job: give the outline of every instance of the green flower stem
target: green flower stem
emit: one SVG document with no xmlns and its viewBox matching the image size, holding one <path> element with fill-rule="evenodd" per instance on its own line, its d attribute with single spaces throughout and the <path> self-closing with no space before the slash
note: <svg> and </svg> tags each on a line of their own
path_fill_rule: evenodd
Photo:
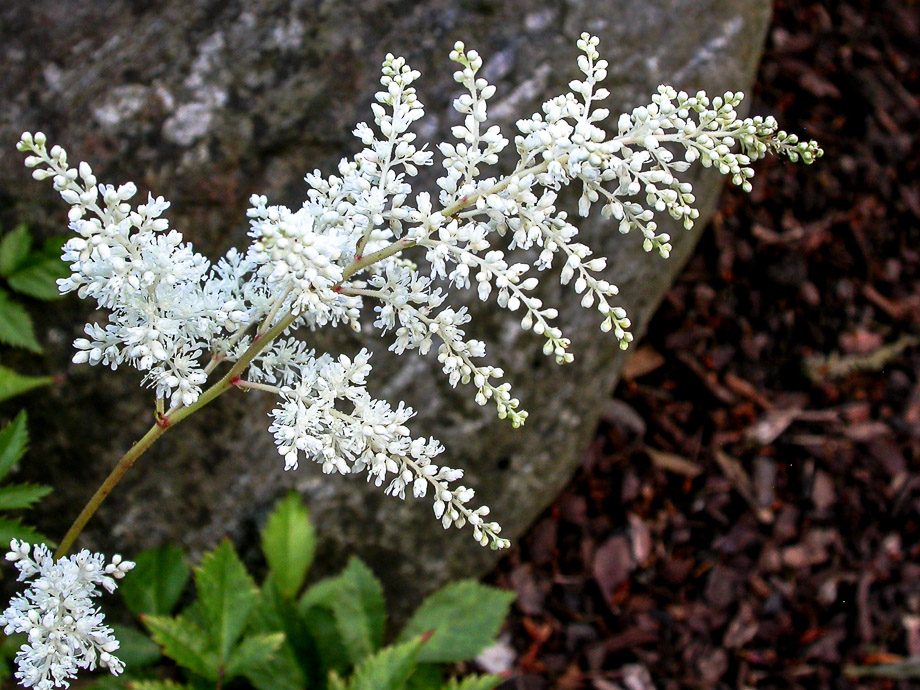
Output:
<svg viewBox="0 0 920 690">
<path fill-rule="evenodd" d="M 410 247 L 415 246 L 416 241 L 408 239 L 400 239 L 378 251 L 356 259 L 347 267 L 343 271 L 342 280 L 337 284 L 339 285 L 356 273 L 384 259 L 394 255 Z"/>
<path fill-rule="evenodd" d="M 147 432 L 119 461 L 113 470 L 87 503 L 61 541 L 54 555 L 55 560 L 64 557 L 91 517 L 122 477 L 134 463 L 168 428 L 155 423 Z"/>
<path fill-rule="evenodd" d="M 296 315 L 288 314 L 251 345 L 245 353 L 221 379 L 201 394 L 196 402 L 190 406 L 176 408 L 159 417 L 157 422 L 147 432 L 118 462 L 109 475 L 87 503 L 65 535 L 54 555 L 55 560 L 67 554 L 74 542 L 101 504 L 139 457 L 145 453 L 165 432 L 224 393 L 233 388 L 240 375 L 257 355 L 296 320 Z"/>
</svg>

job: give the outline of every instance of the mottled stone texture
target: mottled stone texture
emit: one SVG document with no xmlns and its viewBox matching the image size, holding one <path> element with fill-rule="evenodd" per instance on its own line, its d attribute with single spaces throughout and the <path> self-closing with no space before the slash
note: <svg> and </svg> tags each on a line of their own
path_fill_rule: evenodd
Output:
<svg viewBox="0 0 920 690">
<path fill-rule="evenodd" d="M 769 0 L 609 0 L 550 2 L 543 0 L 449 0 L 340 2 L 188 0 L 153 3 L 106 0 L 54 3 L 8 1 L 0 4 L 0 99 L 0 208 L 5 226 L 24 219 L 45 234 L 64 230 L 64 208 L 45 184 L 32 183 L 13 147 L 20 131 L 42 129 L 79 159 L 90 160 L 102 181 L 132 181 L 172 200 L 171 221 L 200 249 L 211 256 L 245 242 L 245 200 L 255 191 L 275 202 L 298 205 L 304 196 L 303 173 L 316 168 L 331 172 L 337 160 L 359 148 L 349 133 L 356 122 L 368 119 L 380 61 L 387 51 L 403 55 L 423 73 L 419 92 L 430 114 L 416 128 L 422 140 L 439 141 L 458 119 L 448 104 L 457 91 L 446 54 L 457 38 L 484 54 L 486 76 L 499 87 L 491 111 L 510 137 L 515 119 L 529 114 L 576 76 L 574 40 L 585 29 L 602 37 L 601 53 L 610 60 L 611 111 L 643 104 L 659 82 L 716 92 L 749 88 L 770 12 Z M 168 435 L 140 462 L 95 518 L 82 543 L 126 552 L 174 539 L 197 551 L 225 534 L 252 546 L 260 518 L 286 487 L 295 486 L 308 499 L 324 543 L 322 564 L 335 568 L 350 551 L 362 554 L 404 603 L 449 577 L 476 575 L 493 562 L 494 554 L 475 545 L 467 530 L 444 533 L 432 516 L 429 501 L 400 503 L 356 478 L 325 477 L 312 465 L 287 474 L 266 430 L 271 399 L 256 393 L 228 395 Z M 464 294 L 477 317 L 472 331 L 487 341 L 531 415 L 526 427 L 517 431 L 474 403 L 471 389 L 450 390 L 432 357 L 394 356 L 370 333 L 305 335 L 319 347 L 346 354 L 366 345 L 377 351 L 372 391 L 393 401 L 404 400 L 420 411 L 413 430 L 442 439 L 448 464 L 466 468 L 467 479 L 514 539 L 569 479 L 597 422 L 599 404 L 611 391 L 623 360 L 614 340 L 599 333 L 597 313 L 580 309 L 573 293 L 546 280 L 544 298 L 561 307 L 560 323 L 572 340 L 576 361 L 563 369 L 541 355 L 542 339 L 520 332 L 515 318 Z M 137 373 L 69 366 L 69 347 L 90 307 L 70 297 L 42 313 L 40 337 L 50 344 L 46 367 L 68 373 L 46 398 L 32 397 L 35 472 L 57 488 L 41 526 L 58 535 L 115 460 L 151 423 L 151 392 L 139 389 Z M 701 232 L 667 228 L 676 239 L 670 261 L 642 253 L 638 237 L 623 238 L 597 217 L 580 223 L 587 242 L 612 259 L 608 277 L 619 284 L 638 336 Z M 696 180 L 704 217 L 711 208 L 721 182 L 708 175 Z"/>
</svg>

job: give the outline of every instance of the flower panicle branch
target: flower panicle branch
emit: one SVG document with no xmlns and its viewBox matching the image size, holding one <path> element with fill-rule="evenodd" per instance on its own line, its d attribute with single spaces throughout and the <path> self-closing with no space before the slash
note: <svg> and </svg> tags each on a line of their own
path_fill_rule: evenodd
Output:
<svg viewBox="0 0 920 690">
<path fill-rule="evenodd" d="M 740 118 L 736 111 L 744 95 L 730 92 L 713 98 L 660 86 L 649 104 L 623 114 L 606 130 L 611 113 L 599 105 L 609 94 L 601 85 L 609 64 L 598 55 L 598 39 L 585 33 L 578 41 L 580 78 L 569 82 L 569 91 L 545 102 L 540 112 L 518 122 L 513 144 L 519 160 L 508 175 L 483 177 L 484 166 L 494 166 L 510 142 L 488 118 L 488 103 L 497 90 L 481 76 L 482 56 L 457 42 L 449 57 L 459 66 L 453 77 L 463 90 L 452 102 L 463 121 L 451 129 L 453 140 L 435 145 L 443 170 L 435 192 L 417 191 L 412 183 L 420 168 L 434 163 L 434 152 L 418 144 L 410 127 L 425 114 L 414 85 L 420 75 L 400 57 L 385 57 L 371 124 L 359 123 L 353 132 L 365 147 L 330 175 L 307 174 L 308 197 L 298 210 L 271 204 L 265 196 L 252 195 L 248 212 L 252 242 L 245 252 L 231 250 L 214 265 L 195 251 L 162 216 L 169 204 L 158 196 L 132 207 L 135 185 L 101 185 L 86 162 L 72 168 L 62 147 L 48 147 L 45 135 L 24 133 L 18 146 L 37 179 L 49 178 L 69 207 L 72 236 L 62 252 L 73 273 L 59 282 L 62 293 L 75 291 L 109 312 L 107 324 L 87 323 L 84 337 L 76 339 L 74 362 L 136 367 L 155 391 L 162 425 L 178 421 L 232 387 L 228 375 L 207 387 L 219 364 L 227 361 L 237 379 L 247 372 L 252 382 L 280 383 L 271 427 L 287 469 L 296 466 L 296 452 L 338 472 L 415 473 L 392 429 L 360 449 L 349 444 L 308 442 L 306 429 L 347 427 L 333 412 L 368 414 L 385 409 L 365 392 L 363 382 L 370 366 L 362 354 L 360 383 L 344 389 L 316 372 L 331 372 L 332 364 L 292 335 L 296 329 L 347 326 L 358 330 L 369 305 L 376 316 L 371 323 L 398 353 L 434 350 L 451 385 L 473 384 L 478 404 L 494 404 L 498 415 L 520 426 L 527 417 L 500 367 L 485 363 L 486 344 L 465 335 L 470 313 L 444 304 L 449 290 L 474 289 L 482 301 L 495 297 L 497 307 L 519 313 L 521 326 L 544 338 L 544 352 L 561 364 L 573 361 L 569 340 L 555 322 L 559 312 L 535 294 L 542 274 L 555 265 L 562 284 L 571 284 L 584 307 L 599 310 L 601 331 L 611 332 L 624 349 L 631 341 L 630 322 L 606 273 L 607 262 L 579 239 L 577 226 L 557 205 L 557 194 L 565 184 L 581 187 L 578 214 L 585 217 L 596 203 L 621 233 L 639 232 L 644 249 L 668 257 L 672 238 L 658 230 L 657 215 L 666 213 L 690 229 L 699 215 L 691 184 L 680 177 L 694 161 L 717 170 L 748 191 L 755 161 L 772 152 L 810 164 L 823 153 L 816 143 L 779 130 L 774 118 Z M 410 249 L 425 256 L 421 266 L 407 259 Z M 532 259 L 522 258 L 511 250 L 530 250 Z M 499 537 L 487 540 L 493 548 L 506 545 Z M 438 517 L 450 513 L 436 502 Z"/>
<path fill-rule="evenodd" d="M 86 552 L 65 556 L 88 519 L 137 458 L 170 428 L 234 387 L 277 396 L 269 427 L 287 469 L 296 469 L 302 458 L 317 463 L 326 473 L 363 474 L 391 496 L 432 497 L 434 514 L 445 527 L 470 525 L 476 542 L 496 548 L 509 546 L 487 507 L 469 508 L 474 490 L 456 483 L 464 472 L 438 464 L 444 448 L 435 438 L 413 437 L 408 426 L 413 408 L 373 398 L 367 391 L 370 353 L 365 349 L 352 357 L 315 352 L 295 332 L 345 325 L 358 331 L 367 317 L 396 354 L 435 351 L 450 385 L 473 384 L 477 404 L 494 404 L 498 416 L 520 426 L 527 416 L 499 367 L 485 363 L 486 344 L 466 336 L 469 311 L 445 304 L 449 291 L 474 289 L 478 298 L 519 314 L 521 327 L 544 339 L 544 353 L 561 365 L 573 360 L 569 340 L 555 322 L 559 312 L 536 295 L 542 274 L 555 265 L 561 283 L 573 287 L 583 307 L 599 311 L 601 331 L 612 333 L 623 349 L 631 343 L 630 322 L 607 275 L 607 262 L 580 239 L 577 226 L 557 204 L 558 191 L 570 184 L 580 188 L 578 214 L 586 217 L 596 203 L 622 234 L 639 233 L 644 250 L 669 256 L 672 238 L 659 230 L 657 218 L 665 213 L 689 229 L 699 217 L 691 184 L 680 177 L 695 162 L 715 169 L 749 192 L 754 161 L 772 153 L 809 164 L 823 154 L 817 144 L 780 130 L 772 117 L 739 118 L 740 92 L 711 97 L 660 86 L 649 103 L 619 116 L 614 123 L 603 106 L 608 63 L 600 57 L 597 38 L 584 33 L 578 41 L 580 77 L 569 82 L 569 91 L 545 102 L 539 112 L 517 122 L 513 145 L 518 160 L 509 174 L 487 177 L 511 142 L 488 117 L 488 103 L 497 90 L 481 76 L 482 57 L 459 41 L 450 53 L 461 92 L 452 102 L 463 121 L 451 129 L 452 141 L 419 146 L 411 126 L 425 115 L 414 84 L 420 76 L 403 58 L 387 54 L 372 110 L 373 124 L 358 123 L 353 132 L 364 148 L 326 177 L 317 170 L 306 175 L 307 198 L 299 209 L 271 204 L 265 196 L 252 195 L 248 212 L 251 242 L 245 253 L 233 248 L 215 264 L 196 252 L 163 216 L 170 203 L 149 193 L 145 203 L 134 205 L 135 184 L 102 185 L 86 162 L 71 166 L 64 148 L 49 145 L 43 133 L 24 133 L 18 145 L 35 179 L 49 179 L 69 207 L 70 237 L 62 251 L 72 275 L 59 281 L 60 291 L 92 299 L 109 314 L 106 323 L 88 323 L 75 343 L 74 362 L 137 368 L 156 395 L 157 424 L 121 460 L 81 513 L 53 557 L 45 547 L 12 542 L 9 558 L 34 585 L 0 616 L 8 632 L 26 631 L 30 638 L 17 657 L 22 684 L 42 688 L 65 686 L 78 668 L 106 667 L 118 674 L 122 664 L 111 654 L 119 647 L 90 600 L 100 586 L 110 591 L 133 563 Z M 417 190 L 413 183 L 420 168 L 434 164 L 436 149 L 443 171 L 434 190 Z M 426 260 L 417 265 L 410 251 Z"/>
</svg>

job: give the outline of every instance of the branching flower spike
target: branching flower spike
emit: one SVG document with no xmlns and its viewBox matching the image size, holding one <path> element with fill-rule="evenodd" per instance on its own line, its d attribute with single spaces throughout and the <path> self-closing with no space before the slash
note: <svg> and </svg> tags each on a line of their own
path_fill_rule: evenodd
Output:
<svg viewBox="0 0 920 690">
<path fill-rule="evenodd" d="M 771 152 L 809 163 L 823 154 L 816 144 L 778 130 L 774 118 L 738 118 L 739 92 L 712 98 L 660 86 L 649 104 L 619 116 L 608 130 L 609 112 L 598 105 L 609 93 L 600 86 L 608 65 L 598 54 L 598 39 L 584 33 L 578 42 L 581 77 L 569 83 L 570 91 L 545 102 L 541 112 L 517 122 L 516 163 L 507 175 L 483 177 L 484 167 L 496 164 L 510 141 L 488 119 L 488 104 L 496 89 L 480 76 L 482 57 L 458 42 L 449 56 L 459 67 L 454 76 L 463 91 L 452 104 L 463 117 L 449 142 L 419 147 L 411 127 L 425 113 L 413 85 L 420 75 L 399 57 L 385 57 L 371 124 L 359 123 L 353 132 L 365 147 L 332 175 L 307 174 L 307 198 L 297 210 L 270 204 L 265 196 L 253 195 L 248 213 L 252 243 L 245 252 L 232 251 L 212 265 L 161 217 L 169 204 L 158 196 L 132 207 L 135 185 L 101 185 L 86 162 L 71 168 L 64 149 L 47 146 L 45 135 L 24 133 L 18 146 L 37 179 L 48 178 L 70 207 L 71 238 L 62 254 L 73 272 L 59 288 L 93 300 L 109 313 L 107 322 L 87 324 L 73 361 L 138 368 L 157 397 L 159 431 L 153 429 L 125 468 L 164 431 L 232 387 L 269 392 L 279 398 L 269 424 L 287 469 L 295 469 L 302 458 L 318 463 L 324 472 L 360 473 L 392 495 L 432 496 L 436 516 L 446 527 L 471 524 L 476 541 L 499 549 L 508 545 L 486 507 L 469 508 L 474 490 L 454 484 L 464 473 L 436 463 L 444 449 L 438 441 L 410 435 L 411 407 L 372 398 L 365 387 L 372 368 L 367 350 L 351 356 L 317 353 L 297 337 L 296 330 L 346 325 L 357 330 L 371 311 L 373 324 L 395 353 L 434 351 L 451 385 L 472 385 L 477 403 L 494 405 L 498 416 L 520 426 L 527 417 L 500 368 L 485 362 L 486 344 L 467 335 L 468 311 L 446 305 L 447 291 L 473 288 L 482 301 L 494 296 L 498 307 L 519 313 L 521 326 L 544 338 L 544 352 L 561 364 L 571 361 L 570 342 L 556 322 L 557 310 L 534 295 L 540 280 L 554 264 L 562 283 L 572 285 L 584 307 L 598 309 L 601 331 L 611 331 L 623 349 L 632 341 L 627 314 L 615 301 L 617 290 L 605 273 L 606 261 L 578 239 L 579 229 L 557 205 L 557 191 L 571 183 L 580 188 L 579 214 L 585 217 L 596 203 L 621 233 L 639 232 L 644 249 L 668 257 L 672 238 L 660 232 L 655 217 L 666 213 L 690 229 L 699 215 L 691 185 L 679 177 L 695 160 L 730 177 L 733 183 L 750 191 L 751 163 Z M 413 183 L 420 167 L 434 164 L 436 149 L 443 172 L 435 190 L 421 191 Z M 511 261 L 508 250 L 532 250 L 531 261 Z M 409 256 L 413 248 L 427 260 L 417 265 Z M 231 369 L 219 380 L 214 371 L 223 364 Z"/>
</svg>

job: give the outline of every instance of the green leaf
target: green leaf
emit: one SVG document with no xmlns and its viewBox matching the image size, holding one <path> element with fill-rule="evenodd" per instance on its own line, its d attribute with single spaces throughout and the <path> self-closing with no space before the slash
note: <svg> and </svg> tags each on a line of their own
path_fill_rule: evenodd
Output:
<svg viewBox="0 0 920 690">
<path fill-rule="evenodd" d="M 440 690 L 442 686 L 444 673 L 442 667 L 436 664 L 417 664 L 416 669 L 407 681 L 406 690 Z"/>
<path fill-rule="evenodd" d="M 325 578 L 315 583 L 308 588 L 301 597 L 297 604 L 297 607 L 303 616 L 311 608 L 317 606 L 325 607 L 331 609 L 332 604 L 339 593 L 341 585 L 340 576 Z"/>
<path fill-rule="evenodd" d="M 447 684 L 443 686 L 443 690 L 492 690 L 502 682 L 502 677 L 494 675 L 472 675 L 461 679 L 451 679 Z"/>
<path fill-rule="evenodd" d="M 206 555 L 194 572 L 200 610 L 221 663 L 226 664 L 230 650 L 243 631 L 258 598 L 258 590 L 239 559 L 230 541 L 225 539 L 216 550 Z"/>
<path fill-rule="evenodd" d="M 19 304 L 11 300 L 9 294 L 0 290 L 0 343 L 15 347 L 20 347 L 38 353 L 43 351 L 36 338 L 31 318 L 26 310 Z"/>
<path fill-rule="evenodd" d="M 242 673 L 257 690 L 304 690 L 304 688 L 317 688 L 321 686 L 308 683 L 302 671 L 293 657 L 293 653 L 287 644 L 283 643 L 277 653 L 270 659 L 259 664 L 251 664 L 251 669 Z"/>
<path fill-rule="evenodd" d="M 26 525 L 21 524 L 21 518 L 12 519 L 4 517 L 0 517 L 0 544 L 8 544 L 13 539 L 17 539 L 21 541 L 25 541 L 31 544 L 42 543 L 52 546 L 55 543 L 43 535 L 34 528 Z"/>
<path fill-rule="evenodd" d="M 315 546 L 315 531 L 297 492 L 291 491 L 284 499 L 280 501 L 270 516 L 262 533 L 262 549 L 279 590 L 284 597 L 293 599 L 301 588 L 314 556 Z"/>
<path fill-rule="evenodd" d="M 257 690 L 300 690 L 319 687 L 319 682 L 310 682 L 296 659 L 289 640 L 285 639 L 275 655 L 266 661 L 250 664 L 250 668 L 242 672 Z M 274 610 L 265 610 L 273 605 L 260 601 L 250 620 L 250 631 L 262 633 L 270 631 L 278 631 L 281 624 Z M 316 660 L 310 670 L 316 673 L 318 664 Z M 263 593 L 269 588 L 263 584 Z"/>
<path fill-rule="evenodd" d="M 311 637 L 315 642 L 316 646 L 321 652 L 321 662 L 326 674 L 332 671 L 343 673 L 352 666 L 349 657 L 341 639 L 335 618 L 330 609 L 318 606 L 314 606 L 302 613 L 303 619 Z"/>
<path fill-rule="evenodd" d="M 208 653 L 208 637 L 204 630 L 182 617 L 173 618 L 164 616 L 142 616 L 141 619 L 145 626 L 150 630 L 154 640 L 163 648 L 163 653 L 180 665 L 194 673 L 213 681 L 217 680 L 221 666 L 212 654 Z"/>
<path fill-rule="evenodd" d="M 457 662 L 473 658 L 494 640 L 514 598 L 515 594 L 467 580 L 450 584 L 428 597 L 414 614 L 400 634 L 399 639 L 404 640 L 433 630 L 433 635 L 419 654 L 419 661 L 443 663 Z"/>
<path fill-rule="evenodd" d="M 52 489 L 48 486 L 23 483 L 24 484 L 14 484 L 0 488 L 0 510 L 11 510 L 28 508 L 34 503 L 49 493 Z"/>
<path fill-rule="evenodd" d="M 120 590 L 127 606 L 137 615 L 168 615 L 173 611 L 187 583 L 190 573 L 182 549 L 174 545 L 166 545 L 160 548 L 144 551 L 134 558 L 136 565 L 131 577 L 125 579 L 120 586 Z"/>
<path fill-rule="evenodd" d="M 57 257 L 51 257 L 37 257 L 29 261 L 7 277 L 8 284 L 15 291 L 37 299 L 47 301 L 62 298 L 56 280 L 69 276 L 70 272 L 64 263 Z"/>
<path fill-rule="evenodd" d="M 327 690 L 349 690 L 349 686 L 339 673 L 332 671 L 328 674 L 327 683 Z"/>
<path fill-rule="evenodd" d="M 117 624 L 112 624 L 111 626 L 120 645 L 116 655 L 125 664 L 128 669 L 133 670 L 145 667 L 157 662 L 162 658 L 159 646 L 143 632 L 134 627 Z"/>
<path fill-rule="evenodd" d="M 351 679 L 350 690 L 400 690 L 405 684 L 415 668 L 418 655 L 424 639 L 420 637 L 404 643 L 387 647 L 373 656 L 366 659 L 357 667 Z"/>
<path fill-rule="evenodd" d="M 155 680 L 145 679 L 143 680 L 132 680 L 130 683 L 131 690 L 190 690 L 190 686 L 182 684 L 169 680 Z"/>
<path fill-rule="evenodd" d="M 81 684 L 81 690 L 133 690 L 134 684 L 140 680 L 129 673 L 115 677 L 109 674 L 102 674 L 95 677 L 85 686 Z M 148 681 L 153 679 L 146 678 Z"/>
<path fill-rule="evenodd" d="M 21 375 L 14 371 L 0 365 L 0 402 L 22 394 L 37 387 L 47 385 L 53 382 L 53 378 L 46 376 L 37 377 Z"/>
<path fill-rule="evenodd" d="M 12 661 L 21 646 L 27 643 L 28 639 L 25 634 L 13 634 L 8 636 L 0 636 L 0 682 L 12 678 L 13 671 L 12 666 Z"/>
<path fill-rule="evenodd" d="M 31 248 L 32 238 L 28 228 L 24 225 L 19 225 L 10 232 L 4 235 L 0 241 L 0 276 L 5 277 L 12 273 L 25 261 Z"/>
<path fill-rule="evenodd" d="M 6 476 L 15 464 L 20 460 L 27 450 L 29 440 L 27 426 L 27 417 L 26 410 L 21 410 L 14 419 L 0 431 L 0 479 Z"/>
<path fill-rule="evenodd" d="M 283 632 L 252 635 L 243 639 L 241 643 L 233 648 L 225 668 L 224 677 L 229 679 L 252 671 L 261 664 L 269 661 L 276 656 L 285 639 Z"/>
<path fill-rule="evenodd" d="M 346 567 L 335 579 L 338 583 L 337 590 L 329 603 L 335 618 L 339 634 L 353 664 L 357 663 L 377 650 L 382 643 L 385 618 L 385 605 L 382 587 L 369 568 L 358 558 L 353 556 Z"/>
<path fill-rule="evenodd" d="M 285 642 L 270 664 L 265 664 L 246 675 L 257 688 L 295 690 L 321 686 L 324 675 L 321 660 L 316 643 L 298 609 L 280 594 L 273 575 L 270 571 L 263 583 L 258 603 L 249 621 L 249 632 L 285 632 Z"/>
</svg>

